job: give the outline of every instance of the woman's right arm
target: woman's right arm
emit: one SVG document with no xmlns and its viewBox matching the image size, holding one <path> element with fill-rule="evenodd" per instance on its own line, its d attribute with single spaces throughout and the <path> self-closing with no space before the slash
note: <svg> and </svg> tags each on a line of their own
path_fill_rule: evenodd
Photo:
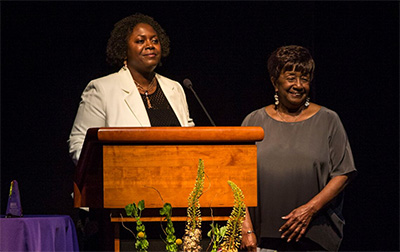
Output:
<svg viewBox="0 0 400 252">
<path fill-rule="evenodd" d="M 105 106 L 103 97 L 103 93 L 100 87 L 93 82 L 90 82 L 83 92 L 81 98 L 77 114 L 72 128 L 68 142 L 69 144 L 69 152 L 72 159 L 76 166 L 78 162 L 83 144 L 86 135 L 87 129 L 94 127 L 105 127 L 105 121 L 106 117 L 105 110 Z"/>
</svg>

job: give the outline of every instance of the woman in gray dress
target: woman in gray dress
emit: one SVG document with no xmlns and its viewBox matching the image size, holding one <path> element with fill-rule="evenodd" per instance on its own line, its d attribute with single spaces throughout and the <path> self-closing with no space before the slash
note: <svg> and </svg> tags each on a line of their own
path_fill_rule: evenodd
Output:
<svg viewBox="0 0 400 252">
<path fill-rule="evenodd" d="M 314 61 L 306 48 L 299 46 L 283 46 L 274 51 L 268 60 L 268 69 L 271 81 L 275 90 L 275 103 L 252 112 L 244 120 L 241 126 L 261 126 L 265 132 L 264 140 L 257 143 L 258 163 L 258 207 L 250 210 L 243 225 L 243 235 L 242 246 L 254 251 L 256 245 L 262 249 L 299 251 L 314 250 L 325 250 L 334 251 L 338 250 L 343 236 L 343 230 L 344 220 L 342 214 L 343 190 L 356 172 L 351 150 L 347 136 L 339 117 L 334 111 L 309 101 L 310 84 L 312 80 L 315 67 Z M 254 230 L 257 234 L 257 239 Z"/>
</svg>

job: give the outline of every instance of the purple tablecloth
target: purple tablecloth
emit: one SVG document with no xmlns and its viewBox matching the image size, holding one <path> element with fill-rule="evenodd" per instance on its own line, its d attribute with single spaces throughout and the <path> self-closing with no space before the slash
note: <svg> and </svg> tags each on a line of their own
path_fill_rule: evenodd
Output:
<svg viewBox="0 0 400 252">
<path fill-rule="evenodd" d="M 45 216 L 26 216 L 19 218 L 0 218 L 0 251 L 79 251 L 78 241 L 74 224 L 72 220 L 69 216 L 59 215 L 47 215 Z"/>
</svg>

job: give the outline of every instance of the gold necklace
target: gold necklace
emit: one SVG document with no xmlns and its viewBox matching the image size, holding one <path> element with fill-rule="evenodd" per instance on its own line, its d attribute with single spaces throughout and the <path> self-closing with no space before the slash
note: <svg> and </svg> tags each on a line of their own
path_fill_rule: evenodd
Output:
<svg viewBox="0 0 400 252">
<path fill-rule="evenodd" d="M 149 90 L 151 90 L 156 83 L 156 80 L 155 75 L 152 80 L 148 86 L 147 89 L 143 88 L 143 86 L 141 86 L 135 79 L 134 82 L 139 90 L 143 90 L 141 91 L 145 93 L 143 94 L 145 94 L 148 108 L 151 109 L 152 107 L 151 103 L 150 102 L 150 98 L 149 100 L 148 94 Z"/>
<path fill-rule="evenodd" d="M 302 108 L 299 113 L 300 114 L 298 114 L 295 116 L 293 121 L 291 122 L 296 122 L 297 119 L 303 111 L 304 109 L 304 107 L 302 107 Z M 276 110 L 276 111 L 278 115 L 284 122 L 289 122 L 285 120 L 279 111 L 278 107 Z"/>
</svg>

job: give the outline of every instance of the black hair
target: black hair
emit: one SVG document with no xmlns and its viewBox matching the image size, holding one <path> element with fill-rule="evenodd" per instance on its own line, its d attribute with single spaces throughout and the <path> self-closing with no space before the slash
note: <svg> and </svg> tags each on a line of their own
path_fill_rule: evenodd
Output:
<svg viewBox="0 0 400 252">
<path fill-rule="evenodd" d="M 293 45 L 283 46 L 276 49 L 271 55 L 268 60 L 268 71 L 271 77 L 277 80 L 282 72 L 293 70 L 298 71 L 304 74 L 310 74 L 310 80 L 314 79 L 313 78 L 315 67 L 315 63 L 308 49 L 301 46 Z"/>
<path fill-rule="evenodd" d="M 130 16 L 126 17 L 119 21 L 115 24 L 110 37 L 108 41 L 106 52 L 107 58 L 107 62 L 112 65 L 120 67 L 123 63 L 126 58 L 127 54 L 128 40 L 135 26 L 140 23 L 144 23 L 150 25 L 156 31 L 161 47 L 161 56 L 164 57 L 168 56 L 170 49 L 170 42 L 169 38 L 163 28 L 151 17 L 140 13 L 137 13 Z"/>
</svg>

